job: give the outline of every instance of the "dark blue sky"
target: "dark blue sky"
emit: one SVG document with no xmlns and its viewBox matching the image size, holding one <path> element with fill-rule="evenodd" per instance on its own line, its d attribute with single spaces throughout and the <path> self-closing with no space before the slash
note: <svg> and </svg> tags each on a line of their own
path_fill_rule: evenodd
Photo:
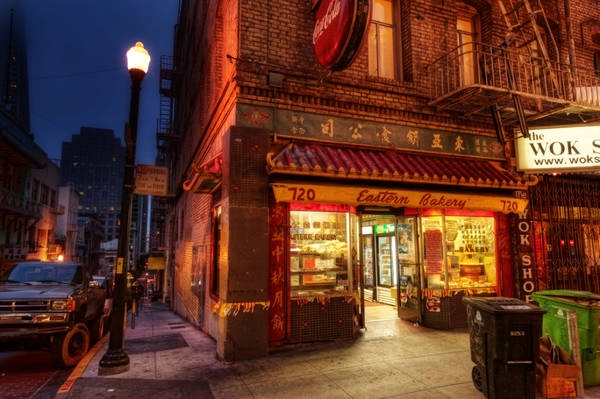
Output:
<svg viewBox="0 0 600 399">
<path fill-rule="evenodd" d="M 150 69 L 142 84 L 136 162 L 143 164 L 153 164 L 156 152 L 156 125 L 159 114 L 159 78 L 160 56 L 172 54 L 173 34 L 180 0 L 105 0 L 99 1 L 65 0 L 15 0 L 17 7 L 23 14 L 21 20 L 25 25 L 29 74 L 31 129 L 37 143 L 53 159 L 60 159 L 62 142 L 71 140 L 72 134 L 78 134 L 81 126 L 112 129 L 123 142 L 124 125 L 128 121 L 131 88 L 129 75 L 126 67 L 125 52 L 140 40 L 151 55 Z"/>
</svg>

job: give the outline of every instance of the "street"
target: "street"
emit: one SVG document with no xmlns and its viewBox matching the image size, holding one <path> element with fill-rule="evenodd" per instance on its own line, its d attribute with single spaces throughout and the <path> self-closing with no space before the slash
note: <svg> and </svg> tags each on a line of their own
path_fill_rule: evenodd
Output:
<svg viewBox="0 0 600 399">
<path fill-rule="evenodd" d="M 62 369 L 58 369 L 51 363 L 50 354 L 46 351 L 17 351 L 13 352 L 0 352 L 0 397 L 4 399 L 50 399 L 55 397 L 58 388 L 70 374 L 72 368 Z"/>
</svg>

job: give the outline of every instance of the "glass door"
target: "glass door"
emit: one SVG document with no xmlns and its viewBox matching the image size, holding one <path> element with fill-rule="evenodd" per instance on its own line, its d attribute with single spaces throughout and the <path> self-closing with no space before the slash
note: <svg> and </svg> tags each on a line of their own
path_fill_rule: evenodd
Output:
<svg viewBox="0 0 600 399">
<path fill-rule="evenodd" d="M 417 223 L 415 215 L 414 216 L 398 217 L 397 222 L 397 257 L 399 269 L 398 284 L 398 316 L 403 319 L 415 322 L 421 322 L 420 311 L 421 304 L 420 291 L 420 267 L 417 235 Z"/>
<path fill-rule="evenodd" d="M 394 258 L 395 238 L 394 236 L 389 235 L 387 236 L 377 236 L 377 251 L 378 259 L 377 268 L 378 286 L 390 287 L 395 285 L 396 272 L 395 267 L 396 263 Z"/>
</svg>

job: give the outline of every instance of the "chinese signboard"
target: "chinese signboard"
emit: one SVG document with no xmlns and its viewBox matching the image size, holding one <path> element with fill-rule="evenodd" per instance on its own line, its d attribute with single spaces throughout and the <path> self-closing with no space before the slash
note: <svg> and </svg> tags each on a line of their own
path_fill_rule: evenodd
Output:
<svg viewBox="0 0 600 399">
<path fill-rule="evenodd" d="M 399 150 L 420 151 L 437 154 L 473 156 L 489 159 L 505 160 L 505 153 L 504 146 L 494 137 L 478 135 L 466 132 L 450 131 L 348 118 L 264 107 L 260 107 L 241 104 L 238 108 L 237 123 L 241 126 L 258 127 L 277 132 L 279 137 L 295 137 L 305 139 L 315 139 L 323 141 L 374 146 Z"/>
</svg>

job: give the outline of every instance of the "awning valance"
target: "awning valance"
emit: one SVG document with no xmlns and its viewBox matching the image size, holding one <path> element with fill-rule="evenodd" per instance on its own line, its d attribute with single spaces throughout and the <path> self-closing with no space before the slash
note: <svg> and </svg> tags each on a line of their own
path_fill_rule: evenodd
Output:
<svg viewBox="0 0 600 399">
<path fill-rule="evenodd" d="M 439 184 L 468 187 L 520 190 L 528 190 L 528 178 L 515 176 L 501 167 L 498 162 L 464 157 L 450 157 L 441 155 L 408 153 L 391 149 L 368 148 L 345 146 L 315 142 L 292 141 L 276 152 L 272 152 L 267 155 L 267 173 L 272 174 L 314 176 L 329 178 L 337 178 L 364 179 L 370 181 L 401 182 L 423 184 Z"/>
</svg>

